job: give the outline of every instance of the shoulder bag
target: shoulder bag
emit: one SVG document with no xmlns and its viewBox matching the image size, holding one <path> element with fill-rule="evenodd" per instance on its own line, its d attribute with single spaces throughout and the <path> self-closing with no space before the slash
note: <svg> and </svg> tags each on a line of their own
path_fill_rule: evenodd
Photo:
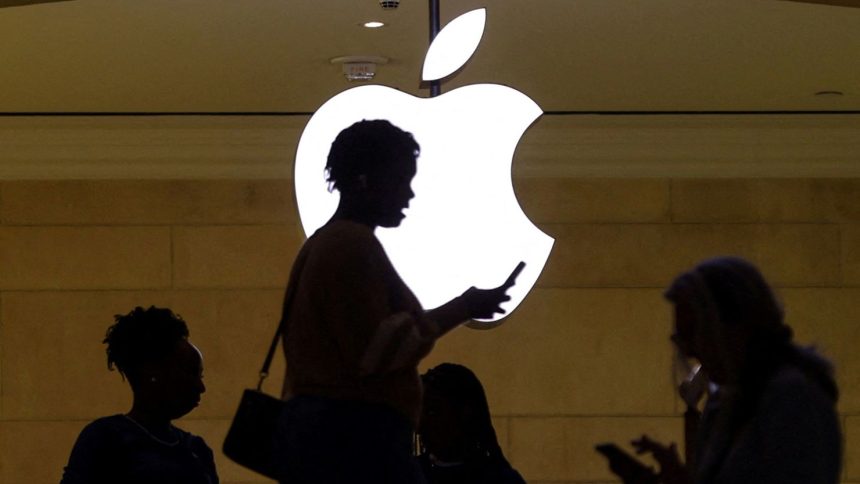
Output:
<svg viewBox="0 0 860 484">
<path fill-rule="evenodd" d="M 239 464 L 272 479 L 278 479 L 278 461 L 283 458 L 279 453 L 275 440 L 279 420 L 286 407 L 286 401 L 262 392 L 262 384 L 266 377 L 280 338 L 286 329 L 286 316 L 294 298 L 298 275 L 303 265 L 303 256 L 297 259 L 285 298 L 281 321 L 271 343 L 260 373 L 260 377 L 256 389 L 245 389 L 222 447 L 223 453 L 229 458 Z"/>
<path fill-rule="evenodd" d="M 277 423 L 286 405 L 286 401 L 263 392 L 261 388 L 264 380 L 268 375 L 268 370 L 281 333 L 281 327 L 278 328 L 260 374 L 260 379 L 256 389 L 245 389 L 223 445 L 223 453 L 232 460 L 243 466 L 270 478 L 277 479 L 277 462 L 279 458 L 275 444 L 275 434 L 277 430 Z"/>
</svg>

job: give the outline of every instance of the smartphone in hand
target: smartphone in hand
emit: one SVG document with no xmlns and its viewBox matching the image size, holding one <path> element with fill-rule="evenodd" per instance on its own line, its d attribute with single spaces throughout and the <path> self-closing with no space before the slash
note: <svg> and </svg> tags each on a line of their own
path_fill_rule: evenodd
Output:
<svg viewBox="0 0 860 484">
<path fill-rule="evenodd" d="M 613 443 L 603 443 L 595 446 L 595 450 L 605 456 L 609 461 L 610 470 L 618 476 L 626 483 L 638 483 L 647 484 L 659 482 L 659 478 L 652 468 L 644 465 L 631 455 L 623 450 Z"/>
<path fill-rule="evenodd" d="M 684 400 L 688 407 L 695 408 L 702 397 L 707 392 L 708 386 L 708 379 L 700 364 L 694 366 L 680 385 L 678 389 L 680 397 Z"/>
<path fill-rule="evenodd" d="M 495 290 L 503 290 L 505 294 L 509 289 L 515 285 L 517 277 L 522 272 L 526 265 L 525 261 L 520 261 L 513 270 L 503 284 Z M 493 321 L 473 320 L 464 324 L 469 328 L 474 329 L 485 330 L 494 328 L 502 324 L 502 320 Z"/>
<path fill-rule="evenodd" d="M 526 265 L 525 261 L 520 261 L 508 277 L 503 285 L 503 287 L 509 288 L 515 286 L 516 279 L 525 267 Z"/>
</svg>

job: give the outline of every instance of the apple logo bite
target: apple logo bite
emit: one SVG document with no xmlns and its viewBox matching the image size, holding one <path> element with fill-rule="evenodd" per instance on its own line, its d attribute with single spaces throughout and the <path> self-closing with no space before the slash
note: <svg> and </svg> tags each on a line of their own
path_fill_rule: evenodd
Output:
<svg viewBox="0 0 860 484">
<path fill-rule="evenodd" d="M 526 261 L 526 267 L 508 293 L 512 299 L 502 306 L 510 314 L 522 301 L 534 285 L 549 256 L 554 240 L 534 226 L 521 209 L 514 193 L 511 176 L 512 156 L 523 133 L 543 112 L 535 102 L 515 89 L 496 84 L 475 84 L 458 88 L 433 98 L 418 98 L 386 86 L 367 85 L 349 89 L 331 98 L 318 109 L 306 125 L 297 148 L 294 180 L 299 213 L 305 234 L 310 235 L 329 220 L 337 207 L 339 196 L 337 192 L 329 192 L 324 173 L 326 158 L 332 142 L 341 130 L 362 119 L 385 119 L 413 134 L 421 149 L 412 186 L 415 195 L 399 228 L 378 228 L 376 233 L 397 271 L 426 309 L 436 307 L 457 296 L 469 286 L 496 287 L 504 281 L 519 261 Z M 447 76 L 462 67 L 478 46 L 485 25 L 486 9 L 477 9 L 467 13 L 450 22 L 436 37 L 425 59 L 424 80 L 429 81 Z M 490 328 L 499 324 L 504 315 L 496 315 L 495 319 L 469 323 L 472 328 Z"/>
</svg>

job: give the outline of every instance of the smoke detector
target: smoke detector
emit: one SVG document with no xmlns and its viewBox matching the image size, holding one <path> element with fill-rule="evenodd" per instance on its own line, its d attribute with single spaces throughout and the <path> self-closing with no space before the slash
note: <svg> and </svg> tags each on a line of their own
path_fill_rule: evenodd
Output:
<svg viewBox="0 0 860 484">
<path fill-rule="evenodd" d="M 329 61 L 333 64 L 341 64 L 344 76 L 348 80 L 354 82 L 368 81 L 374 78 L 378 65 L 388 63 L 389 59 L 385 57 L 377 56 L 344 56 L 334 58 Z"/>
<path fill-rule="evenodd" d="M 391 9 L 395 9 L 399 6 L 400 2 L 399 0 L 380 0 L 379 3 L 381 8 L 386 10 Z"/>
</svg>

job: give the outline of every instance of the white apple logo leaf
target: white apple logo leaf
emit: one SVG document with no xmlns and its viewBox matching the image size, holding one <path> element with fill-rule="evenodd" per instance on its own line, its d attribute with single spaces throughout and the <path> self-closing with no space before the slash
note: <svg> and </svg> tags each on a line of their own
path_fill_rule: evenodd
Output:
<svg viewBox="0 0 860 484">
<path fill-rule="evenodd" d="M 423 80 L 432 81 L 444 78 L 461 68 L 474 53 L 480 43 L 486 23 L 486 9 L 480 8 L 461 15 L 450 22 L 437 34 L 429 48 L 425 58 L 422 75 Z"/>
<path fill-rule="evenodd" d="M 542 113 L 540 107 L 526 95 L 512 88 L 497 84 L 474 84 L 461 87 L 432 98 L 416 97 L 393 88 L 379 85 L 364 85 L 341 92 L 324 103 L 308 121 L 297 146 L 294 178 L 297 204 L 304 231 L 309 236 L 326 223 L 336 210 L 339 200 L 338 192 L 329 192 L 325 177 L 325 164 L 332 142 L 341 130 L 363 119 L 385 119 L 413 134 L 421 149 L 412 188 L 415 193 L 401 226 L 393 229 L 379 228 L 376 233 L 394 267 L 425 308 L 436 307 L 459 295 L 469 286 L 491 288 L 500 285 L 521 260 L 527 264 L 508 294 L 512 299 L 501 306 L 509 313 L 520 304 L 535 284 L 549 256 L 554 240 L 535 226 L 522 211 L 513 189 L 511 171 L 514 152 L 523 133 Z M 498 314 L 492 320 L 471 322 L 469 327 L 485 329 L 500 325 L 504 315 Z"/>
</svg>

